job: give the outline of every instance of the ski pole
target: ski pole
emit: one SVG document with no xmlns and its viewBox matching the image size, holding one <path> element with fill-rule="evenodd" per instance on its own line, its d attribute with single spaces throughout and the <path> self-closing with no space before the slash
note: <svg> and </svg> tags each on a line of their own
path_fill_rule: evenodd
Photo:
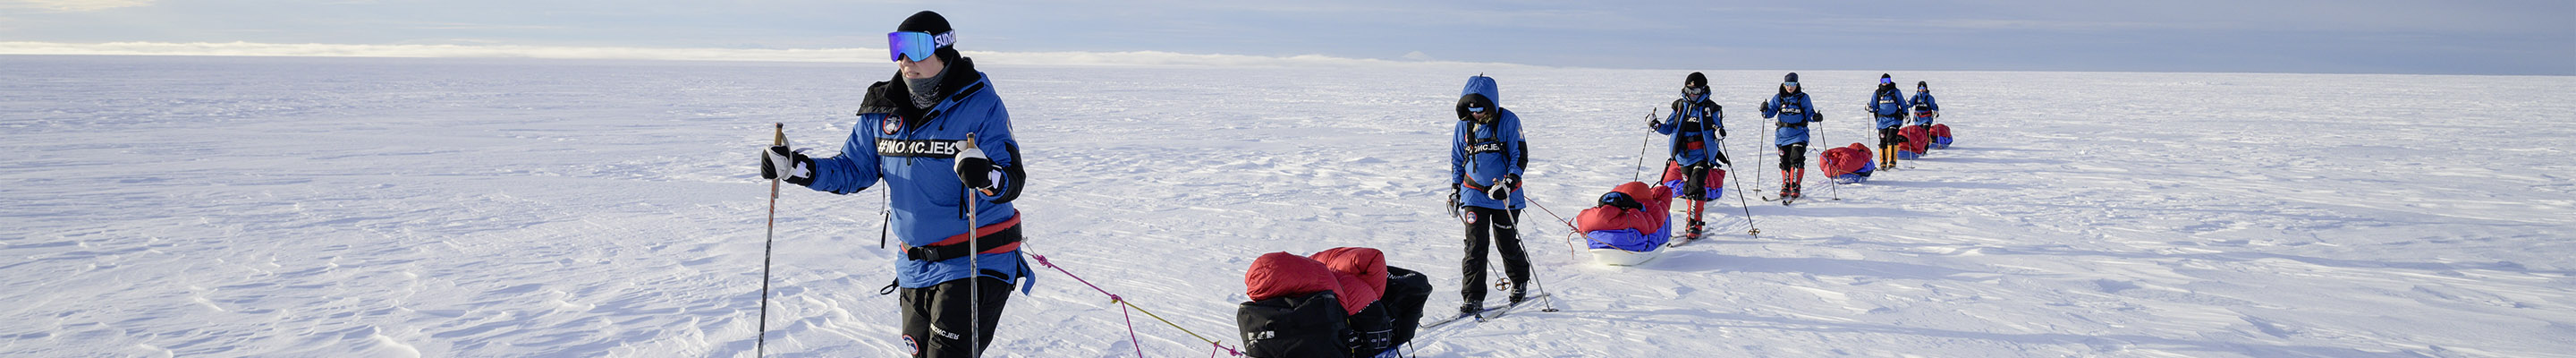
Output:
<svg viewBox="0 0 2576 358">
<path fill-rule="evenodd" d="M 1653 133 L 1649 132 L 1641 142 L 1640 154 L 1637 155 L 1637 159 L 1635 167 L 1632 171 L 1632 181 L 1638 181 L 1642 174 L 1642 165 L 1647 151 L 1650 147 Z M 1660 109 L 1651 112 L 1647 119 L 1654 120 Z"/>
<path fill-rule="evenodd" d="M 1739 198 L 1739 205 L 1744 211 L 1748 227 L 1748 234 L 1755 238 L 1759 237 L 1759 231 L 1758 227 L 1755 223 L 1753 214 L 1749 211 L 1749 200 L 1744 198 L 1744 194 L 1740 179 L 1740 168 L 1731 168 L 1738 170 L 1730 171 L 1729 177 L 1739 182 L 1738 185 L 1734 186 Z M 1732 156 L 1725 154 L 1726 148 L 1724 138 L 1720 137 L 1718 145 L 1721 156 Z M 1729 167 L 1735 167 L 1730 164 Z"/>
<path fill-rule="evenodd" d="M 966 342 L 969 357 L 980 357 L 981 339 L 981 325 L 983 318 L 981 314 L 980 278 L 982 274 L 980 268 L 980 251 L 977 212 L 977 203 L 980 199 L 976 194 L 975 188 L 966 188 L 964 200 L 967 205 L 967 221 L 970 268 L 968 282 L 970 293 L 970 340 Z M 969 150 L 977 148 L 974 133 L 968 133 L 961 150 Z"/>
<path fill-rule="evenodd" d="M 1828 178 L 1829 186 L 1831 186 L 1830 192 L 1831 191 L 1833 196 L 1831 200 L 1839 201 L 1842 198 L 1839 195 L 1839 184 L 1840 184 L 1838 180 L 1833 180 L 1830 177 Z M 1819 125 L 1815 131 L 1817 134 L 1817 139 L 1821 142 L 1821 134 L 1824 132 Z M 1818 152 L 1819 156 L 1818 163 L 1821 168 L 1821 152 Z M 1805 163 L 1802 161 L 1800 164 L 1802 171 Z M 1831 170 L 1825 170 L 1829 176 L 1830 174 Z M 1819 118 L 1821 117 L 1820 113 L 1815 115 Z M 1830 142 L 1825 142 L 1829 145 L 1830 145 Z M 1802 157 L 1803 155 L 1806 153 L 1802 153 Z"/>
<path fill-rule="evenodd" d="M 776 202 L 779 195 L 779 184 L 786 175 L 782 172 L 772 178 L 769 199 L 768 227 L 764 242 L 763 276 L 761 294 L 755 357 L 765 356 L 766 312 L 769 294 L 771 255 L 774 242 Z M 783 133 L 783 123 L 774 123 L 774 146 L 785 146 L 789 143 Z M 785 163 L 792 168 L 795 163 Z"/>
<path fill-rule="evenodd" d="M 1767 197 L 1767 194 L 1763 194 L 1763 190 L 1760 185 L 1766 182 L 1763 178 L 1763 170 L 1756 169 L 1756 182 L 1752 183 L 1755 194 L 1764 195 Z M 1769 156 L 1770 146 L 1757 142 L 1757 155 L 1755 163 L 1759 166 L 1759 160 Z M 1775 134 L 1775 139 L 1779 129 L 1778 122 L 1773 121 Z"/>
</svg>

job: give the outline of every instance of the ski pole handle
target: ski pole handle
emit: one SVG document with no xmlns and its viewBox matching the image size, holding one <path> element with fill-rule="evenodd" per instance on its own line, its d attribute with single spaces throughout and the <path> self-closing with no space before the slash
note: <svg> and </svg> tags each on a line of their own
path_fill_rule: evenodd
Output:
<svg viewBox="0 0 2576 358">
<path fill-rule="evenodd" d="M 959 149 L 961 151 L 978 149 L 979 147 L 977 143 L 976 134 L 969 132 Z M 989 189 L 977 188 L 972 191 L 984 195 L 998 195 Z"/>
<path fill-rule="evenodd" d="M 773 146 L 785 146 L 789 144 L 783 132 L 783 122 L 774 122 L 774 137 Z M 779 196 L 779 187 L 778 183 L 786 177 L 783 174 L 772 179 L 772 189 L 770 193 L 773 201 Z M 792 167 L 795 163 L 787 163 Z M 765 164 L 768 161 L 764 160 Z"/>
</svg>

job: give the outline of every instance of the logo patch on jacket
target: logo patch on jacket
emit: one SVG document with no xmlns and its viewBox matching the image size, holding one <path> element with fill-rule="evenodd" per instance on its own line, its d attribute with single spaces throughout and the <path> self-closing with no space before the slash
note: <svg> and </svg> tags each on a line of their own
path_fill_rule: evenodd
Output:
<svg viewBox="0 0 2576 358">
<path fill-rule="evenodd" d="M 881 126 L 882 134 L 890 135 L 895 134 L 901 130 L 904 119 L 896 116 L 888 116 L 880 120 L 884 123 Z"/>
<path fill-rule="evenodd" d="M 876 140 L 877 153 L 882 156 L 895 157 L 938 157 L 942 158 L 953 157 L 963 148 L 963 140 L 915 140 L 880 138 Z"/>
</svg>

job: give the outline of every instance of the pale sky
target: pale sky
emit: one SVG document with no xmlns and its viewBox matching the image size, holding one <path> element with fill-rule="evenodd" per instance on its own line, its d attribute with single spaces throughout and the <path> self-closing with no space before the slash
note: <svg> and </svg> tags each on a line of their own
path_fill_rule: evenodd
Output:
<svg viewBox="0 0 2576 358">
<path fill-rule="evenodd" d="M 766 49 L 883 49 L 884 34 L 915 10 L 939 10 L 957 26 L 962 50 L 1008 52 L 1157 52 L 1278 57 L 1313 55 L 1358 59 L 1494 62 L 1550 66 L 1642 69 L 2132 71 L 2576 75 L 2576 20 L 2576 1 L 2214 0 L 2103 2 L 2031 1 L 1264 1 L 851 1 L 263 0 L 229 1 L 149 0 L 0 0 L 0 42 L 87 44 L 115 42 Z"/>
</svg>

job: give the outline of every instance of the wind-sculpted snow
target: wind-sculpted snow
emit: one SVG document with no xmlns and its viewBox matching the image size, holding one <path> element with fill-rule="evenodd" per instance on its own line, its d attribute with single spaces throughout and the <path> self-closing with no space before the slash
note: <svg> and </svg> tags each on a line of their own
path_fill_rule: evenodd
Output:
<svg viewBox="0 0 2576 358">
<path fill-rule="evenodd" d="M 1523 214 L 1538 275 L 1562 312 L 1531 312 L 1426 333 L 1411 351 L 1423 357 L 1938 356 L 2112 356 L 2547 357 L 2576 353 L 2576 160 L 2576 79 L 2565 77 L 2125 73 L 1901 72 L 1898 82 L 1931 81 L 1958 143 L 1859 185 L 1808 184 L 1809 200 L 1787 207 L 1752 200 L 1763 237 L 1747 237 L 1734 191 L 1709 209 L 1719 234 L 1637 267 L 1594 266 L 1556 221 L 1635 174 L 1646 114 L 1669 103 L 1684 71 L 1481 68 L 1202 68 L 989 66 L 1028 159 L 1027 249 L 1194 332 L 1237 345 L 1232 322 L 1243 270 L 1259 253 L 1367 245 L 1434 279 L 1433 312 L 1456 306 L 1461 227 L 1442 212 L 1451 106 L 1467 75 L 1498 77 L 1506 106 L 1523 116 L 1534 148 L 1527 190 L 1545 209 Z M 749 356 L 755 341 L 765 187 L 752 164 L 774 121 L 800 146 L 837 151 L 866 83 L 887 78 L 891 65 L 431 59 L 0 56 L 0 278 L 0 356 Z M 780 201 L 768 350 L 783 356 L 899 356 L 895 298 L 873 293 L 890 281 L 893 255 L 877 246 L 881 193 L 836 195 L 791 188 Z M 1013 296 L 992 351 L 996 357 L 1109 357 L 1134 355 L 1117 303 L 1050 269 L 1032 294 Z M 1757 107 L 1782 71 L 1711 71 L 1717 102 L 1726 106 L 1738 184 L 1777 185 Z M 1828 120 L 1818 129 L 1826 144 L 1864 141 L 1860 104 L 1878 72 L 1801 72 Z M 1148 356 L 1205 356 L 1207 344 L 1143 316 L 1135 327 Z"/>
</svg>

